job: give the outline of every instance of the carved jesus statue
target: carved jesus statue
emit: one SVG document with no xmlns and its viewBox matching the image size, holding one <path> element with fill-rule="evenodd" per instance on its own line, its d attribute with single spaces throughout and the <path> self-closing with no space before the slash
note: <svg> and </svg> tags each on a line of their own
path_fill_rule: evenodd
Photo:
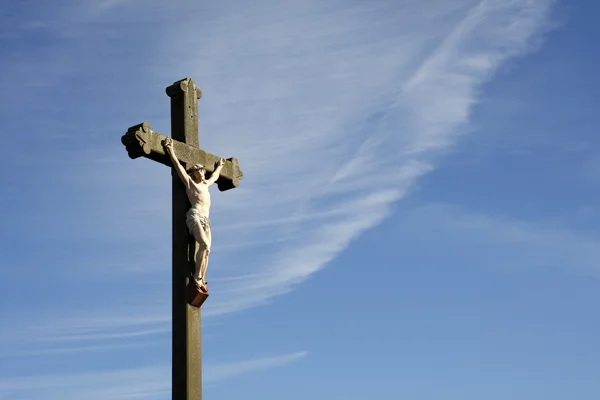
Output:
<svg viewBox="0 0 600 400">
<path fill-rule="evenodd" d="M 216 163 L 216 167 L 209 179 L 205 178 L 205 167 L 197 163 L 186 171 L 182 166 L 177 158 L 173 149 L 173 144 L 171 138 L 166 138 L 163 143 L 170 158 L 173 166 L 184 185 L 191 207 L 186 215 L 186 224 L 190 233 L 195 239 L 198 245 L 196 254 L 195 269 L 193 278 L 199 290 L 205 293 L 209 292 L 205 278 L 208 264 L 208 257 L 210 253 L 211 243 L 211 227 L 209 217 L 209 212 L 211 204 L 210 194 L 208 189 L 219 177 L 224 161 L 222 158 Z"/>
</svg>

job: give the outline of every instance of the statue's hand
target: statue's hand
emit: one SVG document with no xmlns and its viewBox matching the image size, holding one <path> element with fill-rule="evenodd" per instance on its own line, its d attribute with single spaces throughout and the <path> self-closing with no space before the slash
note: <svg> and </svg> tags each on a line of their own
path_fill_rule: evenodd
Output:
<svg viewBox="0 0 600 400">
<path fill-rule="evenodd" d="M 224 159 L 222 158 L 221 157 L 217 163 L 217 167 L 223 167 L 224 163 Z"/>
<path fill-rule="evenodd" d="M 163 144 L 167 151 L 167 152 L 171 152 L 173 148 L 173 144 L 171 138 L 166 137 L 168 138 L 164 139 Z"/>
</svg>

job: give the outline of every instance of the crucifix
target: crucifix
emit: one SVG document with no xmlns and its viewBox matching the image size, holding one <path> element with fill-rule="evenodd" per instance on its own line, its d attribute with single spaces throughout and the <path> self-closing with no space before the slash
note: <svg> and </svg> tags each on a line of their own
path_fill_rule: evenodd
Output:
<svg viewBox="0 0 600 400">
<path fill-rule="evenodd" d="M 147 122 L 131 127 L 121 139 L 131 159 L 144 157 L 168 166 L 172 166 L 172 400 L 202 400 L 201 341 L 201 306 L 208 297 L 208 292 L 200 289 L 195 283 L 192 275 L 196 265 L 195 255 L 196 241 L 186 225 L 186 214 L 191 208 L 183 178 L 177 174 L 177 166 L 172 163 L 167 146 L 177 155 L 177 159 L 185 169 L 198 165 L 202 166 L 207 173 L 219 173 L 216 183 L 220 191 L 232 189 L 238 186 L 243 176 L 236 157 L 225 160 L 199 149 L 198 128 L 198 107 L 197 100 L 201 98 L 202 93 L 189 77 L 167 87 L 166 92 L 171 100 L 171 139 L 152 130 Z"/>
</svg>

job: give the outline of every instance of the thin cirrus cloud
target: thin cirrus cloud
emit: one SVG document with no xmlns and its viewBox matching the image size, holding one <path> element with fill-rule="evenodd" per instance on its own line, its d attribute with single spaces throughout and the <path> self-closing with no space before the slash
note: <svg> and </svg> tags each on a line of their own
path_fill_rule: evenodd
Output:
<svg viewBox="0 0 600 400">
<path fill-rule="evenodd" d="M 453 147 L 457 135 L 468 129 L 469 115 L 482 84 L 508 60 L 535 48 L 547 26 L 552 0 L 484 1 L 453 2 L 380 2 L 375 5 L 340 2 L 334 11 L 319 2 L 277 3 L 263 2 L 268 12 L 254 12 L 255 5 L 236 5 L 234 14 L 225 3 L 210 9 L 211 20 L 200 23 L 193 16 L 198 5 L 182 2 L 177 5 L 189 7 L 189 17 L 180 15 L 176 24 L 161 19 L 156 28 L 161 34 L 145 72 L 153 82 L 171 82 L 175 74 L 194 76 L 206 95 L 200 101 L 202 146 L 216 154 L 239 157 L 245 176 L 239 189 L 216 194 L 212 214 L 215 240 L 211 265 L 211 300 L 204 315 L 220 315 L 259 306 L 284 293 L 324 267 L 366 230 L 375 226 L 391 213 L 391 207 L 411 190 L 420 177 L 435 168 L 435 156 Z M 128 161 L 116 137 L 108 150 L 121 153 L 123 157 L 107 157 L 107 147 L 85 148 L 85 160 L 93 160 L 78 170 L 62 171 L 63 181 L 77 188 L 77 203 L 59 212 L 36 216 L 55 227 L 67 220 L 77 220 L 78 236 L 97 241 L 118 240 L 129 253 L 116 256 L 100 255 L 89 262 L 103 264 L 102 275 L 143 274 L 142 279 L 151 279 L 168 260 L 168 245 L 158 250 L 156 243 L 169 243 L 168 170 L 143 160 Z M 153 128 L 169 132 L 164 104 L 140 100 L 138 105 L 121 104 L 134 115 L 147 103 Z M 89 208 L 100 210 L 101 219 L 89 217 Z M 139 267 L 123 268 L 125 262 Z M 130 252 L 141 254 L 137 259 Z"/>
<path fill-rule="evenodd" d="M 471 260 L 482 265 L 503 268 L 524 267 L 533 269 L 544 268 L 567 271 L 572 274 L 583 276 L 599 277 L 600 249 L 600 238 L 592 234 L 586 234 L 549 222 L 541 222 L 533 223 L 500 215 L 487 215 L 444 204 L 428 204 L 413 208 L 402 220 L 403 227 L 399 234 L 431 242 L 441 241 L 458 254 L 463 253 L 463 247 L 469 248 L 468 253 Z"/>
<path fill-rule="evenodd" d="M 173 10 L 187 9 L 187 16 L 179 14 L 176 25 L 165 16 L 155 28 L 161 34 L 150 55 L 132 53 L 148 65 L 145 71 L 152 82 L 172 82 L 174 74 L 194 76 L 206 94 L 200 102 L 202 145 L 212 153 L 240 158 L 245 177 L 240 188 L 215 196 L 213 211 L 215 238 L 212 264 L 225 266 L 211 269 L 214 295 L 206 315 L 234 312 L 268 302 L 273 296 L 284 293 L 324 266 L 366 230 L 376 226 L 423 175 L 435 168 L 435 156 L 453 147 L 457 135 L 466 130 L 470 113 L 482 84 L 509 59 L 534 49 L 547 26 L 552 0 L 465 0 L 453 2 L 380 2 L 376 4 L 337 2 L 337 9 L 315 1 L 284 3 L 259 1 L 267 12 L 258 12 L 257 3 L 229 7 L 228 2 L 209 8 L 210 22 L 192 18 L 201 6 L 185 1 L 174 4 Z M 85 150 L 85 160 L 97 160 L 79 171 L 64 172 L 64 183 L 71 182 L 77 189 L 78 204 L 50 215 L 36 216 L 50 226 L 59 226 L 66 219 L 77 220 L 80 236 L 95 240 L 109 237 L 136 243 L 130 249 L 152 252 L 152 259 L 168 260 L 168 248 L 156 250 L 156 241 L 168 242 L 168 172 L 147 162 L 127 160 L 115 139 L 109 151 L 121 151 L 122 158 L 107 157 L 107 146 Z M 153 126 L 166 133 L 169 125 L 163 105 L 142 100 L 137 104 L 121 105 L 135 115 L 148 103 Z M 103 263 L 119 269 L 124 260 L 103 256 Z M 135 2 L 112 2 L 106 11 L 115 11 Z M 162 10 L 157 3 L 149 2 L 143 15 Z M 102 219 L 88 217 L 88 208 L 102 209 Z M 132 271 L 155 270 L 151 259 Z M 111 61 L 103 58 L 99 65 L 109 69 Z M 100 13 L 97 23 L 114 14 Z M 243 287 L 238 286 L 239 278 L 248 275 Z M 122 227 L 115 233 L 115 223 Z"/>
<path fill-rule="evenodd" d="M 70 316 L 60 316 L 52 315 L 39 317 L 33 322 L 28 318 L 13 318 L 10 330 L 0 330 L 0 347 L 2 351 L 0 357 L 15 357 L 72 353 L 93 352 L 116 349 L 123 347 L 135 347 L 152 345 L 163 342 L 170 331 L 170 316 L 166 307 L 160 311 L 154 310 L 154 314 L 141 313 L 136 309 L 123 308 L 106 313 L 96 310 L 74 313 Z"/>
<path fill-rule="evenodd" d="M 83 398 L 92 400 L 99 399 L 163 399 L 170 395 L 170 380 L 164 378 L 170 375 L 170 365 L 160 365 L 111 371 L 61 374 L 12 379 L 0 380 L 0 393 L 8 394 L 10 399 L 20 399 L 40 397 L 44 398 L 77 399 Z M 242 374 L 277 367 L 281 367 L 301 359 L 306 356 L 308 352 L 297 352 L 283 355 L 206 366 L 203 375 L 204 383 L 210 384 Z"/>
<path fill-rule="evenodd" d="M 402 2 L 395 1 L 326 3 L 310 0 L 294 2 L 260 1 L 234 5 L 226 1 L 206 7 L 196 1 L 173 2 L 164 10 L 155 1 L 140 9 L 145 18 L 156 16 L 153 29 L 118 31 L 122 25 L 108 21 L 123 7 L 118 17 L 133 21 L 139 10 L 128 9 L 136 1 L 105 1 L 87 15 L 86 26 L 54 24 L 65 32 L 67 47 L 50 46 L 41 55 L 52 67 L 35 75 L 44 85 L 87 70 L 121 71 L 123 62 L 140 71 L 136 82 L 122 82 L 132 89 L 191 76 L 205 92 L 200 104 L 202 146 L 214 154 L 239 157 L 245 176 L 241 186 L 230 192 L 214 194 L 213 219 L 215 241 L 211 263 L 211 301 L 205 305 L 205 315 L 221 315 L 264 305 L 323 268 L 363 233 L 390 215 L 393 205 L 404 197 L 424 174 L 434 169 L 436 156 L 452 148 L 458 135 L 468 129 L 469 115 L 483 83 L 510 59 L 534 49 L 546 28 L 552 0 L 474 0 Z M 94 135 L 85 138 L 98 146 L 67 135 L 70 149 L 57 151 L 56 158 L 73 160 L 81 168 L 58 166 L 60 187 L 74 202 L 67 207 L 59 198 L 52 213 L 28 210 L 28 218 L 45 226 L 72 225 L 72 229 L 50 233 L 53 240 L 87 240 L 106 250 L 93 256 L 73 254 L 95 268 L 82 268 L 80 274 L 111 276 L 135 275 L 138 283 L 153 280 L 168 260 L 169 245 L 158 251 L 155 243 L 169 243 L 169 171 L 144 160 L 128 161 L 117 138 L 127 126 L 104 115 L 142 115 L 157 130 L 168 134 L 168 114 L 164 103 L 140 96 L 130 103 L 118 98 L 102 108 L 102 138 L 114 131 L 110 144 L 93 142 Z M 47 325 L 55 332 L 37 350 L 92 348 L 139 336 L 155 337 L 168 331 L 168 307 L 152 308 L 145 296 L 142 311 L 115 314 L 123 318 L 90 320 L 84 317 Z M 258 368 L 281 365 L 305 356 L 300 353 L 215 370 L 214 377 L 224 377 Z M 139 268 L 122 269 L 123 263 L 136 263 L 131 250 L 147 254 Z M 123 396 L 153 398 L 132 386 L 122 387 Z M 147 378 L 159 370 L 140 370 L 132 374 L 147 382 L 164 382 Z M 104 41 L 116 29 L 122 43 Z M 81 64 L 65 63 L 76 49 Z M 118 242 L 127 252 L 107 251 Z M 55 382 L 49 378 L 35 387 L 47 387 Z M 160 394 L 164 386 L 143 388 Z M 27 222 L 16 225 L 26 234 Z M 70 147 L 82 147 L 74 157 Z M 2 70 L 12 61 L 0 62 Z M 14 335 L 3 342 L 15 343 Z M 54 110 L 56 103 L 43 104 Z M 139 316 L 128 322 L 126 315 Z"/>
<path fill-rule="evenodd" d="M 215 208 L 216 233 L 240 246 L 219 257 L 230 265 L 244 265 L 224 271 L 213 301 L 207 308 L 208 315 L 228 313 L 264 304 L 322 268 L 363 232 L 375 226 L 390 214 L 391 206 L 405 195 L 420 177 L 434 168 L 435 156 L 451 147 L 458 135 L 467 128 L 471 108 L 476 102 L 481 85 L 508 60 L 535 48 L 546 26 L 551 0 L 439 3 L 425 7 L 421 1 L 387 9 L 356 5 L 338 13 L 322 13 L 292 20 L 294 9 L 273 8 L 277 18 L 259 16 L 247 34 L 251 38 L 274 36 L 275 55 L 269 58 L 257 57 L 273 44 L 245 38 L 238 43 L 228 24 L 212 24 L 209 36 L 219 38 L 215 44 L 205 44 L 215 61 L 209 66 L 191 63 L 189 68 L 200 70 L 200 76 L 214 76 L 213 90 L 225 93 L 206 100 L 207 132 L 226 128 L 229 134 L 207 140 L 216 152 L 234 154 L 244 161 L 244 187 L 220 197 Z M 235 63 L 235 73 L 219 75 L 215 69 L 224 68 Z M 250 103 L 244 102 L 239 93 L 259 93 Z M 372 30 L 371 19 L 381 18 L 380 29 Z M 251 243 L 259 236 L 256 253 Z M 214 254 L 218 254 L 220 243 L 216 241 Z M 217 46 L 227 47 L 227 52 L 217 50 Z M 281 20 L 293 22 L 282 27 Z M 394 17 L 383 17 L 385 10 Z"/>
</svg>

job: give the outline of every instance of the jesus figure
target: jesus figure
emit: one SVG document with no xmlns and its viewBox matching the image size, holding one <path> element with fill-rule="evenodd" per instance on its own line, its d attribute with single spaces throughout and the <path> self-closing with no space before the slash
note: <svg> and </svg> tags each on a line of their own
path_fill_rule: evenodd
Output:
<svg viewBox="0 0 600 400">
<path fill-rule="evenodd" d="M 195 283 L 199 290 L 204 293 L 208 293 L 207 283 L 205 279 L 208 263 L 208 257 L 210 253 L 211 243 L 211 227 L 209 217 L 209 212 L 211 204 L 210 194 L 208 189 L 219 177 L 224 161 L 222 158 L 216 163 L 216 167 L 209 179 L 206 179 L 204 166 L 197 164 L 185 171 L 177 158 L 173 149 L 173 143 L 170 138 L 166 138 L 163 143 L 170 158 L 173 166 L 184 185 L 191 207 L 186 215 L 186 224 L 190 233 L 198 244 L 196 255 L 195 270 L 193 277 Z"/>
</svg>

